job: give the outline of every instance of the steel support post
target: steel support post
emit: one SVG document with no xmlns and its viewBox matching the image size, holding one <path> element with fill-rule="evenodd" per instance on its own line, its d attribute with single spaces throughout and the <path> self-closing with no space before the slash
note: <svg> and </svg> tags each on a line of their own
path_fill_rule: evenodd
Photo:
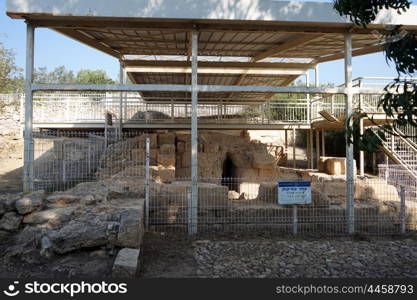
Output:
<svg viewBox="0 0 417 300">
<path fill-rule="evenodd" d="M 25 115 L 24 138 L 24 161 L 23 184 L 23 189 L 25 193 L 33 191 L 34 187 L 34 169 L 33 171 L 34 153 L 33 128 L 33 94 L 32 85 L 33 81 L 34 59 L 35 27 L 30 24 L 27 24 L 26 51 L 25 97 Z"/>
<path fill-rule="evenodd" d="M 349 234 L 353 234 L 355 231 L 354 206 L 354 173 L 353 156 L 354 152 L 352 143 L 350 145 L 346 136 L 346 169 L 347 193 L 346 197 L 347 201 L 347 230 Z M 344 63 L 345 71 L 345 85 L 347 89 L 345 108 L 346 128 L 351 127 L 351 122 L 350 118 L 352 114 L 353 110 L 352 78 L 352 33 L 348 33 L 344 35 L 345 55 Z"/>
<path fill-rule="evenodd" d="M 365 174 L 365 156 L 364 151 L 359 151 L 359 174 L 362 178 Z M 364 121 L 362 117 L 360 120 L 359 127 L 360 125 L 360 135 L 362 136 L 364 133 Z M 359 96 L 359 109 L 361 113 L 363 110 L 363 96 L 361 93 Z M 359 86 L 361 89 L 362 85 L 362 81 L 359 81 Z"/>
<path fill-rule="evenodd" d="M 324 157 L 326 156 L 325 145 L 325 131 L 323 128 L 321 131 L 321 136 L 322 152 L 322 156 Z"/>
<path fill-rule="evenodd" d="M 289 131 L 285 130 L 285 141 L 284 152 L 287 159 L 287 161 L 286 165 L 288 166 L 288 132 Z"/>
<path fill-rule="evenodd" d="M 320 152 L 320 130 L 316 130 L 316 163 L 317 169 L 319 169 L 320 155 L 321 155 Z"/>
<path fill-rule="evenodd" d="M 198 117 L 197 113 L 198 97 L 198 83 L 197 79 L 198 73 L 198 32 L 195 28 L 192 31 L 192 104 L 191 127 L 191 141 L 192 145 L 191 158 L 191 197 L 189 205 L 189 215 L 188 234 L 196 234 L 198 230 L 197 226 L 198 216 L 197 214 L 198 210 Z"/>
<path fill-rule="evenodd" d="M 293 129 L 293 168 L 296 168 L 296 129 Z"/>
<path fill-rule="evenodd" d="M 122 135 L 123 125 L 123 92 L 120 92 L 119 107 L 119 127 L 120 139 Z M 120 62 L 119 78 L 119 82 L 120 84 L 124 84 L 124 69 L 122 63 Z"/>
<path fill-rule="evenodd" d="M 150 138 L 146 138 L 146 143 L 145 148 L 146 148 L 145 175 L 145 225 L 148 230 L 149 226 L 149 218 L 150 198 Z"/>
<path fill-rule="evenodd" d="M 309 152 L 309 163 L 310 161 L 309 167 L 310 169 L 314 169 L 314 131 L 315 130 L 311 129 L 309 131 L 309 147 L 310 145 Z"/>
<path fill-rule="evenodd" d="M 311 121 L 311 102 L 310 95 L 308 92 L 306 96 L 307 106 L 307 123 L 310 123 Z M 309 88 L 310 86 L 310 76 L 308 70 L 305 75 L 306 75 L 306 87 Z"/>
<path fill-rule="evenodd" d="M 400 234 L 403 235 L 406 233 L 406 193 L 405 188 L 406 187 L 402 186 L 400 188 Z"/>
</svg>

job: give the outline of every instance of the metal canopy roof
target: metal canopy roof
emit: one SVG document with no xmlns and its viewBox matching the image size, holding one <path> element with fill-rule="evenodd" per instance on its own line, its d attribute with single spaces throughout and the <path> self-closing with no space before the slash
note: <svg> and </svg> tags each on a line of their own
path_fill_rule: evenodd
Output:
<svg viewBox="0 0 417 300">
<path fill-rule="evenodd" d="M 414 6 L 407 13 L 399 15 L 392 11 L 383 11 L 378 17 L 375 23 L 364 28 L 353 25 L 334 11 L 331 3 L 274 1 L 262 0 L 221 0 L 201 1 L 179 0 L 170 2 L 137 0 L 111 1 L 107 0 L 95 1 L 91 0 L 75 1 L 53 0 L 7 0 L 7 14 L 14 18 L 23 18 L 37 27 L 47 27 L 117 58 L 127 67 L 137 67 L 129 71 L 129 78 L 136 83 L 169 84 L 190 84 L 189 67 L 191 52 L 191 29 L 199 29 L 199 59 L 205 61 L 200 63 L 199 83 L 221 85 L 269 85 L 273 86 L 288 85 L 302 73 L 320 63 L 344 58 L 344 33 L 352 32 L 353 56 L 378 52 L 382 50 L 381 36 L 386 24 L 405 24 L 403 28 L 412 31 L 417 31 L 417 10 Z M 244 96 L 234 93 L 229 95 L 219 95 L 215 97 L 240 98 Z M 162 93 L 149 92 L 142 94 L 156 97 Z M 174 56 L 182 57 L 175 62 L 170 58 Z M 238 62 L 247 64 L 234 66 L 229 64 Z M 148 59 L 130 59 L 144 56 Z M 176 92 L 168 95 L 179 96 Z M 283 64 L 276 66 L 270 62 Z"/>
</svg>

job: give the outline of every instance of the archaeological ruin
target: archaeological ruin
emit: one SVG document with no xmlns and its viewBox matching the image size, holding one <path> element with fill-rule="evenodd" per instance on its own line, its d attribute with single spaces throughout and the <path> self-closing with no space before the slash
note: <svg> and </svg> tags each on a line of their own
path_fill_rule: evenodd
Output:
<svg viewBox="0 0 417 300">
<path fill-rule="evenodd" d="M 382 142 L 379 154 L 366 154 L 345 141 L 343 134 L 348 118 L 356 111 L 367 112 L 370 117 L 361 120 L 361 129 L 392 122 L 377 104 L 387 78 L 352 78 L 352 58 L 382 51 L 379 38 L 372 30 L 384 31 L 387 25 L 401 25 L 408 30 L 417 30 L 414 6 L 411 12 L 398 15 L 386 10 L 369 28 L 355 26 L 332 10 L 331 4 L 319 2 L 231 1 L 230 7 L 217 0 L 189 6 L 190 1 L 177 0 L 175 5 L 152 5 L 153 1 L 131 0 L 124 6 L 105 0 L 105 5 L 97 5 L 96 1 L 7 0 L 7 14 L 12 18 L 25 20 L 27 24 L 26 89 L 22 97 L 24 146 L 23 193 L 15 197 L 4 197 L 0 203 L 0 237 L 15 234 L 15 243 L 6 250 L 7 255 L 30 259 L 29 252 L 45 257 L 103 245 L 122 250 L 118 258 L 122 265 L 130 255 L 138 258 L 145 231 L 192 234 L 269 231 L 275 234 L 324 235 L 340 236 L 358 233 L 377 235 L 416 233 L 417 225 L 417 170 L 413 158 L 417 153 L 417 140 L 397 136 Z M 120 62 L 120 82 L 116 84 L 67 85 L 33 83 L 35 33 L 37 28 L 48 28 L 109 55 Z M 345 83 L 337 87 L 320 86 L 319 64 L 344 58 Z M 283 191 L 278 184 L 283 182 L 293 184 L 308 183 L 308 202 L 282 205 Z M 115 265 L 116 273 L 131 277 L 133 270 Z M 338 156 L 336 148 L 344 153 Z M 397 130 L 411 131 L 408 127 Z"/>
</svg>

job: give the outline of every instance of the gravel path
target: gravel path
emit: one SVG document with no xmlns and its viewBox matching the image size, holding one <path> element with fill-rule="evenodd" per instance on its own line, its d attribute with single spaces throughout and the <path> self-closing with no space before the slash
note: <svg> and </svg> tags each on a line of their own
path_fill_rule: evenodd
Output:
<svg viewBox="0 0 417 300">
<path fill-rule="evenodd" d="M 320 240 L 312 241 L 290 240 L 286 241 L 268 240 L 228 241 L 197 241 L 193 243 L 195 260 L 197 264 L 196 274 L 200 277 L 219 278 L 239 278 L 243 277 L 270 278 L 288 277 L 293 278 L 301 277 L 310 278 L 335 277 L 343 278 L 350 277 L 366 277 L 377 278 L 388 277 L 417 278 L 417 240 L 374 240 L 369 242 L 337 239 L 335 240 Z"/>
</svg>

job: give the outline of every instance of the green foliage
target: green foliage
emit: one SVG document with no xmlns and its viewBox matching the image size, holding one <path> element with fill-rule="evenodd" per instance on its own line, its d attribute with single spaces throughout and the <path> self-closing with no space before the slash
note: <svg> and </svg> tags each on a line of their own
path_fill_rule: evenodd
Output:
<svg viewBox="0 0 417 300">
<path fill-rule="evenodd" d="M 390 61 L 394 63 L 397 71 L 399 73 L 410 75 L 417 72 L 417 38 L 416 34 L 408 33 L 404 31 L 404 33 L 399 31 L 399 29 L 395 29 L 386 35 L 386 40 L 394 40 L 391 42 L 384 44 L 384 48 L 387 61 Z"/>
<path fill-rule="evenodd" d="M 400 14 L 405 11 L 411 6 L 411 2 L 407 0 L 334 0 L 334 7 L 339 13 L 342 17 L 344 15 L 349 17 L 352 22 L 357 25 L 361 25 L 365 26 L 375 20 L 377 15 L 380 10 L 385 9 L 394 9 Z"/>
<path fill-rule="evenodd" d="M 367 115 L 359 112 L 353 114 L 350 121 L 352 125 L 347 132 L 348 141 L 354 144 L 361 150 L 372 152 L 376 150 L 380 144 L 380 139 L 385 140 L 387 134 L 398 135 L 396 128 L 403 127 L 408 124 L 417 128 L 416 116 L 417 100 L 417 86 L 416 82 L 400 79 L 401 75 L 409 76 L 417 72 L 417 39 L 415 33 L 410 33 L 405 30 L 401 31 L 401 27 L 398 26 L 385 33 L 383 40 L 386 60 L 394 63 L 399 77 L 396 80 L 385 87 L 384 94 L 380 99 L 378 107 L 382 107 L 387 116 L 394 119 L 393 123 L 381 126 L 377 126 L 377 131 L 366 130 L 362 136 L 359 132 L 359 120 L 363 117 L 368 117 Z M 406 0 L 338 0 L 334 2 L 334 8 L 342 15 L 349 16 L 352 22 L 358 25 L 363 25 L 364 27 L 376 19 L 376 16 L 381 9 L 394 9 L 400 14 L 410 8 L 411 2 Z"/>
<path fill-rule="evenodd" d="M 79 84 L 113 84 L 115 83 L 112 79 L 108 77 L 105 71 L 101 70 L 93 70 L 83 69 L 78 72 L 75 81 Z"/>
<path fill-rule="evenodd" d="M 0 43 L 0 93 L 20 92 L 23 91 L 23 86 L 24 86 L 23 82 L 22 70 L 16 65 L 15 58 L 15 53 L 11 50 L 4 47 L 2 43 Z"/>
<path fill-rule="evenodd" d="M 388 117 L 395 118 L 394 123 L 398 126 L 405 126 L 407 123 L 413 126 L 417 127 L 416 116 L 417 118 L 417 112 L 415 108 L 417 107 L 417 82 L 405 80 L 398 79 L 385 87 L 385 94 L 381 97 L 379 102 L 379 106 L 383 108 Z"/>
<path fill-rule="evenodd" d="M 115 82 L 110 78 L 109 78 L 105 71 L 101 70 L 92 70 L 86 69 L 80 70 L 75 76 L 73 71 L 67 70 L 64 66 L 60 66 L 49 72 L 46 67 L 41 67 L 34 71 L 34 82 L 38 83 L 51 84 L 112 84 Z"/>
<path fill-rule="evenodd" d="M 381 144 L 381 138 L 384 142 L 386 140 L 385 133 L 385 125 L 381 126 L 379 130 L 374 133 L 370 128 L 365 129 L 363 134 L 360 133 L 360 123 L 361 119 L 369 117 L 365 113 L 359 112 L 354 112 L 348 121 L 353 125 L 348 127 L 346 131 L 346 135 L 349 143 L 354 145 L 357 150 L 368 152 L 376 152 Z"/>
<path fill-rule="evenodd" d="M 68 84 L 75 83 L 75 79 L 73 71 L 68 70 L 63 66 L 61 66 L 56 68 L 52 71 L 47 71 L 49 70 L 45 67 L 41 67 L 34 71 L 34 82 L 36 83 L 49 84 Z"/>
</svg>

